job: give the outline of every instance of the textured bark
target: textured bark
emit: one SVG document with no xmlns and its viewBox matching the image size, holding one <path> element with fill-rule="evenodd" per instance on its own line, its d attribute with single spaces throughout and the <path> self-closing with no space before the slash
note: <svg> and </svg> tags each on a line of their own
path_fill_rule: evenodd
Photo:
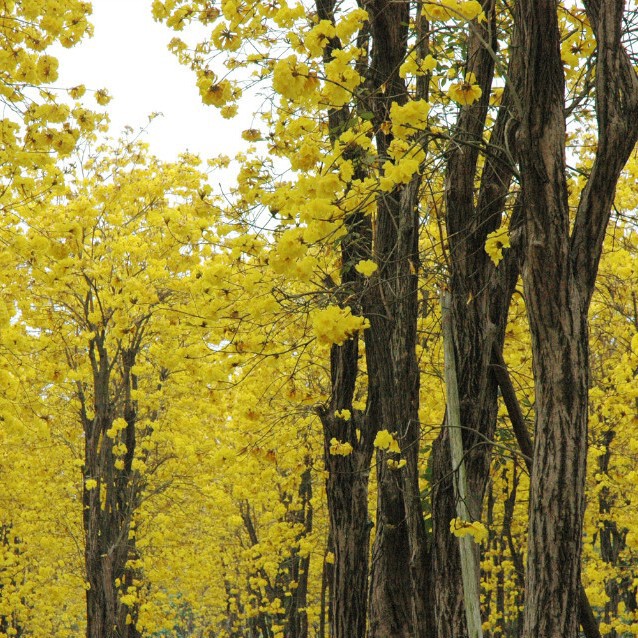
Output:
<svg viewBox="0 0 638 638">
<path fill-rule="evenodd" d="M 502 395 L 508 411 L 515 437 L 520 448 L 527 468 L 530 475 L 532 474 L 533 464 L 533 443 L 527 427 L 501 352 L 497 348 L 493 348 L 492 354 L 493 358 L 492 370 L 501 390 Z M 586 638 L 601 638 L 600 630 L 582 582 L 579 587 L 579 621 Z M 523 566 L 513 545 L 511 533 L 509 533 L 510 552 L 518 574 L 523 574 Z M 513 512 L 513 502 L 509 505 L 510 498 L 506 504 L 506 515 L 510 506 L 512 511 L 506 518 L 508 530 Z M 502 527 L 506 527 L 505 520 Z"/>
<path fill-rule="evenodd" d="M 368 572 L 371 525 L 368 514 L 368 486 L 374 439 L 378 425 L 378 395 L 373 385 L 368 390 L 366 411 L 353 410 L 352 404 L 358 370 L 359 344 L 356 335 L 341 346 L 332 345 L 330 359 L 331 395 L 329 403 L 318 411 L 322 423 L 324 436 L 324 463 L 327 473 L 326 492 L 330 526 L 329 536 L 335 563 L 324 571 L 331 578 L 328 587 L 330 594 L 329 621 L 331 638 L 365 638 L 368 603 Z M 370 259 L 372 252 L 372 228 L 369 216 L 354 212 L 345 218 L 347 233 L 341 240 L 342 265 L 341 286 L 334 294 L 338 302 L 352 307 L 353 312 L 369 316 L 371 307 L 375 305 L 375 292 L 354 269 L 354 264 L 363 259 Z M 334 143 L 350 118 L 350 109 L 345 107 L 328 110 L 328 124 L 331 142 Z M 316 0 L 318 19 L 334 22 L 335 0 Z M 352 444 L 353 452 L 347 456 L 330 454 L 330 441 L 334 439 Z M 324 51 L 324 62 L 330 62 L 333 51 L 342 47 L 337 37 L 330 40 Z M 352 158 L 356 177 L 364 178 L 366 169 L 355 154 Z M 353 416 L 348 422 L 335 416 L 335 412 L 348 409 Z M 371 330 L 365 330 L 366 349 L 374 347 L 370 336 Z"/>
<path fill-rule="evenodd" d="M 132 466 L 136 443 L 136 407 L 131 398 L 131 391 L 136 389 L 136 380 L 132 372 L 136 355 L 136 348 L 121 353 L 119 378 L 114 379 L 113 365 L 104 346 L 105 338 L 102 331 L 90 341 L 89 352 L 93 371 L 94 417 L 88 418 L 86 400 L 83 389 L 78 385 L 85 439 L 83 506 L 83 523 L 85 539 L 85 564 L 88 587 L 86 594 L 87 614 L 87 638 L 136 638 L 139 634 L 134 624 L 137 609 L 120 602 L 118 582 L 125 587 L 132 584 L 134 575 L 126 561 L 137 558 L 134 538 L 129 538 L 133 514 L 139 503 L 141 484 L 140 478 Z M 114 440 L 106 434 L 118 416 L 122 416 L 128 425 L 120 436 L 127 449 L 123 459 L 124 467 L 120 470 L 115 468 L 116 456 L 113 452 Z M 96 487 L 87 490 L 86 480 L 96 480 Z M 134 621 L 127 624 L 129 614 Z"/>
<path fill-rule="evenodd" d="M 627 610 L 636 610 L 636 588 L 633 584 L 633 571 L 629 562 L 622 558 L 622 553 L 626 548 L 626 540 L 629 529 L 619 526 L 611 517 L 612 508 L 616 505 L 614 497 L 610 490 L 607 486 L 603 486 L 598 495 L 598 505 L 601 518 L 599 535 L 601 558 L 607 563 L 615 568 L 616 574 L 605 583 L 605 590 L 609 599 L 604 605 L 604 622 L 612 624 L 618 612 L 619 603 L 623 602 Z M 603 443 L 605 452 L 598 460 L 600 474 L 608 475 L 612 453 L 611 444 L 615 436 L 615 431 L 610 429 L 604 435 Z M 609 638 L 618 638 L 618 632 L 612 628 L 609 633 Z"/>
<path fill-rule="evenodd" d="M 441 296 L 441 318 L 444 346 L 444 376 L 446 388 L 446 426 L 451 454 L 451 465 L 457 517 L 463 521 L 470 521 L 474 518 L 470 513 L 470 504 L 471 500 L 466 479 L 466 467 L 464 450 L 454 347 L 454 336 L 451 318 L 450 300 L 451 294 L 445 290 Z M 463 598 L 468 636 L 472 638 L 482 638 L 479 553 L 479 548 L 471 537 L 465 536 L 458 539 L 463 590 Z"/>
<path fill-rule="evenodd" d="M 416 175 L 411 182 L 379 197 L 377 203 L 374 255 L 380 268 L 375 278 L 376 295 L 364 309 L 372 327 L 366 332 L 366 358 L 372 404 L 369 413 L 378 423 L 396 432 L 406 466 L 400 470 L 388 470 L 385 453 L 378 453 L 378 486 L 377 525 L 370 579 L 370 637 L 429 637 L 431 629 L 429 606 L 429 573 L 424 521 L 418 485 L 419 397 L 419 373 L 415 351 L 418 295 L 418 201 L 420 176 Z M 373 0 L 361 3 L 369 14 L 371 54 L 368 76 L 369 107 L 374 113 L 377 153 L 383 158 L 393 137 L 382 130 L 381 124 L 388 120 L 391 103 L 403 104 L 407 98 L 407 87 L 397 71 L 406 57 L 410 3 L 404 1 Z"/>
<path fill-rule="evenodd" d="M 454 142 L 449 149 L 446 182 L 447 234 L 450 246 L 450 286 L 461 414 L 468 486 L 470 515 L 479 520 L 491 457 L 491 442 L 494 435 L 497 412 L 497 386 L 489 370 L 491 346 L 502 348 L 508 308 L 518 273 L 516 250 L 509 250 L 497 270 L 484 250 L 486 236 L 499 226 L 514 170 L 509 150 L 514 148 L 511 124 L 511 87 L 506 88 L 501 109 L 490 137 L 490 148 L 480 180 L 480 190 L 475 204 L 475 186 L 479 148 L 484 135 L 485 120 L 494 68 L 492 52 L 485 47 L 485 43 L 496 49 L 496 28 L 493 2 L 485 0 L 482 4 L 488 20 L 486 24 L 475 27 L 469 35 L 467 69 L 475 74 L 483 92 L 481 99 L 473 106 L 461 108 Z M 440 638 L 461 638 L 467 633 L 463 603 L 461 574 L 456 540 L 449 532 L 449 520 L 456 515 L 455 499 L 449 469 L 449 443 L 447 433 L 444 429 L 435 442 L 432 453 L 433 567 L 436 576 L 435 603 L 437 634 Z M 516 77 L 517 69 L 512 65 L 509 71 L 510 77 Z M 511 230 L 515 229 L 518 216 L 510 224 Z"/>
<path fill-rule="evenodd" d="M 290 566 L 286 586 L 289 587 L 290 581 L 295 581 L 297 586 L 290 596 L 286 596 L 284 591 L 284 599 L 288 599 L 286 610 L 286 621 L 284 629 L 284 638 L 308 638 L 308 620 L 306 608 L 307 604 L 308 581 L 310 564 L 310 555 L 303 557 L 299 556 L 297 550 L 293 550 L 290 560 Z M 313 510 L 311 502 L 312 496 L 312 484 L 311 471 L 309 465 L 302 475 L 299 490 L 299 495 L 302 505 L 299 511 L 294 513 L 291 518 L 291 522 L 301 524 L 304 532 L 299 536 L 306 536 L 312 533 L 313 523 Z M 307 464 L 311 463 L 309 458 Z"/>
<path fill-rule="evenodd" d="M 635 120 L 638 101 L 638 82 L 620 42 L 623 1 L 585 2 L 597 40 L 596 105 L 599 138 L 597 154 L 588 182 L 582 193 L 571 238 L 565 171 L 565 134 L 564 83 L 556 2 L 552 0 L 520 0 L 515 17 L 521 33 L 521 45 L 515 52 L 523 68 L 519 137 L 521 165 L 521 183 L 526 213 L 524 285 L 532 342 L 536 405 L 534 453 L 530 498 L 524 637 L 575 638 L 578 634 L 580 567 L 587 433 L 588 350 L 587 313 L 618 176 L 636 140 Z"/>
<path fill-rule="evenodd" d="M 329 442 L 333 437 L 356 444 L 356 428 L 362 432 L 362 440 L 366 425 L 363 415 L 359 412 L 354 413 L 351 420 L 346 423 L 334 417 L 334 410 L 324 410 L 320 414 L 325 432 L 325 462 L 328 473 L 326 488 L 329 507 L 330 526 L 334 555 L 332 586 L 333 603 L 330 635 L 336 638 L 365 637 L 367 601 L 368 558 L 371 528 L 368 517 L 368 486 L 372 446 L 372 441 L 359 444 L 349 456 L 331 455 L 329 451 Z"/>
</svg>

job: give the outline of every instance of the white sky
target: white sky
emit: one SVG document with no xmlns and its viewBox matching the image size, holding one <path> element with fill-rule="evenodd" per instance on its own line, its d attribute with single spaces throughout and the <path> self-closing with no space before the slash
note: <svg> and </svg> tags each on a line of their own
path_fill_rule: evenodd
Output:
<svg viewBox="0 0 638 638">
<path fill-rule="evenodd" d="M 203 158 L 226 154 L 231 156 L 244 145 L 240 138 L 242 129 L 250 127 L 250 121 L 224 120 L 214 108 L 202 105 L 195 83 L 195 75 L 186 67 L 180 65 L 175 57 L 167 49 L 167 44 L 176 33 L 153 20 L 151 13 L 151 0 L 93 0 L 94 37 L 69 50 L 64 49 L 54 51 L 60 62 L 58 85 L 66 88 L 84 83 L 90 89 L 106 88 L 113 97 L 107 108 L 111 119 L 111 136 L 117 137 L 126 124 L 137 130 L 148 123 L 148 115 L 160 111 L 164 116 L 154 120 L 144 138 L 150 144 L 152 152 L 165 160 L 172 160 L 185 150 L 199 154 Z M 87 93 L 86 104 L 93 103 Z"/>
</svg>

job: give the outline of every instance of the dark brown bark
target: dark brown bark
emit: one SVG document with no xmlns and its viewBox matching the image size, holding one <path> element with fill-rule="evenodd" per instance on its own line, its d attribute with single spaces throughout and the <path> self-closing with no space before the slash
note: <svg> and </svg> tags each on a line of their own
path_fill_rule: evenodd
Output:
<svg viewBox="0 0 638 638">
<path fill-rule="evenodd" d="M 601 489 L 598 496 L 598 505 L 601 518 L 599 530 L 600 551 L 602 560 L 615 568 L 615 575 L 605 583 L 605 590 L 609 600 L 605 602 L 604 611 L 604 621 L 609 624 L 613 623 L 618 613 L 619 604 L 623 602 L 627 610 L 636 609 L 636 588 L 633 584 L 633 570 L 628 569 L 627 560 L 622 558 L 622 553 L 626 548 L 627 528 L 621 527 L 613 520 L 612 511 L 616 504 L 614 496 L 609 488 L 605 484 Z M 612 454 L 611 444 L 615 436 L 615 431 L 610 429 L 605 432 L 603 438 L 604 454 L 599 457 L 598 461 L 600 473 L 607 476 L 609 472 Z M 609 633 L 610 638 L 618 638 L 618 632 L 612 627 Z"/>
<path fill-rule="evenodd" d="M 493 361 L 492 370 L 501 390 L 502 395 L 507 408 L 515 437 L 520 448 L 528 471 L 531 476 L 533 465 L 533 442 L 528 430 L 511 380 L 501 351 L 494 347 L 492 353 Z M 579 596 L 579 619 L 583 632 L 587 638 L 601 638 L 600 630 L 583 585 L 581 582 Z M 510 533 L 510 550 L 518 572 L 523 573 L 523 566 L 516 563 L 515 553 Z"/>
<path fill-rule="evenodd" d="M 368 512 L 368 486 L 374 439 L 378 422 L 377 417 L 378 396 L 373 387 L 369 389 L 366 412 L 353 409 L 352 404 L 358 371 L 359 337 L 355 336 L 341 345 L 332 345 L 330 356 L 331 397 L 329 403 L 318 411 L 324 434 L 324 464 L 327 472 L 326 493 L 330 526 L 329 535 L 335 563 L 325 572 L 331 576 L 329 587 L 331 599 L 329 618 L 331 638 L 365 638 L 368 603 L 368 570 L 371 527 Z M 354 268 L 355 263 L 371 257 L 372 229 L 369 217 L 361 213 L 355 212 L 345 218 L 347 234 L 341 241 L 342 264 L 341 287 L 335 293 L 335 300 L 342 305 L 349 305 L 355 313 L 368 315 L 370 306 L 374 303 L 374 292 Z M 350 108 L 345 107 L 327 110 L 330 138 L 333 144 L 351 117 Z M 335 0 L 317 0 L 316 7 L 319 19 L 334 22 Z M 352 454 L 345 456 L 330 453 L 331 439 L 352 445 Z M 324 50 L 324 61 L 329 62 L 335 49 L 342 48 L 339 39 L 334 37 Z M 356 177 L 364 178 L 366 169 L 357 156 L 352 156 Z M 350 420 L 341 419 L 334 413 L 346 409 L 353 415 Z M 364 336 L 367 348 L 371 344 L 368 329 Z"/>
<path fill-rule="evenodd" d="M 87 613 L 87 638 L 135 638 L 139 635 L 134 623 L 137 612 L 135 605 L 129 606 L 121 602 L 120 595 L 132 581 L 134 575 L 126 562 L 137 558 L 134 536 L 129 534 L 135 510 L 138 505 L 142 483 L 132 464 L 136 445 L 136 413 L 131 394 L 136 382 L 132 370 L 138 348 L 122 351 L 118 360 L 111 360 L 105 346 L 105 332 L 101 329 L 89 344 L 89 355 L 93 372 L 93 418 L 88 417 L 85 389 L 78 383 L 78 395 L 81 405 L 81 417 L 85 438 L 83 506 L 83 521 L 85 540 L 85 564 L 88 587 L 86 595 Z M 116 441 L 126 445 L 126 453 L 122 456 L 123 468 L 115 468 L 117 458 L 113 448 Z M 123 417 L 128 425 L 114 436 L 107 435 L 117 417 Z M 94 485 L 87 486 L 87 481 L 95 481 Z"/>
<path fill-rule="evenodd" d="M 582 193 L 571 238 L 565 169 L 565 136 L 564 85 L 556 2 L 552 0 L 520 0 L 515 17 L 521 34 L 521 45 L 515 52 L 523 68 L 519 139 L 521 164 L 521 183 L 526 213 L 524 285 L 532 340 L 536 415 L 533 470 L 531 482 L 524 637 L 571 638 L 577 637 L 580 588 L 580 567 L 587 433 L 588 350 L 587 313 L 618 176 L 636 140 L 635 120 L 638 102 L 638 82 L 620 42 L 623 1 L 585 3 L 597 39 L 596 102 L 599 140 L 597 154 L 588 183 Z"/>
<path fill-rule="evenodd" d="M 327 635 L 326 626 L 332 626 L 332 591 L 334 554 L 331 534 L 329 531 L 323 563 L 321 588 L 320 597 L 320 607 L 319 626 L 317 638 L 326 638 Z"/>
<path fill-rule="evenodd" d="M 368 484 L 373 441 L 364 440 L 367 424 L 364 415 L 354 410 L 351 420 L 346 422 L 334 416 L 334 405 L 320 413 L 324 428 L 325 448 L 324 460 L 328 475 L 326 484 L 330 521 L 330 533 L 333 540 L 334 561 L 332 582 L 333 602 L 331 625 L 331 636 L 338 638 L 364 638 L 366 628 L 368 561 L 371 528 L 368 517 Z M 353 452 L 346 456 L 331 454 L 329 448 L 332 437 L 353 445 Z M 356 429 L 362 433 L 361 440 L 357 441 Z"/>
<path fill-rule="evenodd" d="M 467 70 L 474 72 L 482 89 L 482 98 L 475 104 L 460 110 L 454 142 L 449 149 L 446 182 L 447 234 L 450 246 L 450 289 L 452 296 L 458 382 L 470 510 L 472 518 L 479 519 L 489 469 L 497 412 L 497 386 L 489 371 L 491 346 L 502 347 L 509 304 L 518 274 L 515 250 L 507 251 L 497 270 L 484 250 L 487 235 L 499 227 L 515 169 L 508 149 L 514 149 L 511 127 L 511 88 L 506 88 L 500 110 L 490 137 L 490 148 L 480 180 L 480 189 L 475 204 L 475 187 L 479 149 L 483 140 L 488 101 L 494 70 L 493 53 L 496 49 L 496 28 L 493 2 L 485 1 L 483 5 L 488 21 L 483 26 L 475 25 L 469 36 Z M 437 633 L 440 638 L 464 637 L 467 633 L 457 541 L 449 532 L 449 520 L 457 515 L 450 471 L 448 434 L 444 429 L 434 444 L 432 455 L 433 566 L 436 576 L 435 605 Z M 517 75 L 513 66 L 509 71 L 510 77 Z M 513 230 L 517 222 L 514 218 L 509 226 Z"/>
<path fill-rule="evenodd" d="M 310 554 L 303 557 L 299 556 L 297 550 L 293 550 L 290 562 L 287 587 L 292 580 L 298 584 L 288 597 L 286 613 L 286 623 L 284 629 L 284 638 L 308 638 L 308 619 L 306 610 L 310 561 Z M 312 485 L 311 471 L 308 466 L 302 475 L 299 490 L 299 494 L 302 506 L 299 511 L 295 512 L 292 518 L 292 522 L 297 522 L 303 526 L 303 536 L 310 534 L 313 526 Z"/>
<path fill-rule="evenodd" d="M 377 304 L 370 308 L 370 345 L 366 342 L 367 370 L 379 404 L 377 415 L 380 424 L 396 433 L 406 466 L 399 470 L 388 469 L 386 453 L 378 453 L 377 476 L 378 484 L 377 523 L 370 582 L 370 637 L 423 638 L 432 635 L 429 586 L 428 552 L 418 483 L 419 423 L 419 372 L 416 357 L 416 340 L 419 260 L 418 239 L 419 222 L 418 205 L 420 177 L 417 173 L 410 183 L 378 196 L 374 253 L 379 269 L 376 279 L 378 290 Z M 407 88 L 398 71 L 407 53 L 408 27 L 410 20 L 410 3 L 402 1 L 372 0 L 362 3 L 369 15 L 371 44 L 369 99 L 376 129 L 376 144 L 379 157 L 385 159 L 392 136 L 383 131 L 381 124 L 388 120 L 391 104 L 404 104 L 408 97 Z"/>
</svg>

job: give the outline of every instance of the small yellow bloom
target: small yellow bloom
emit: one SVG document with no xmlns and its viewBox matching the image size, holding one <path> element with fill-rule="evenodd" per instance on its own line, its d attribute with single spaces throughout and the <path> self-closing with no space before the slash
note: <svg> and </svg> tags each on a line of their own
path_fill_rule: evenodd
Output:
<svg viewBox="0 0 638 638">
<path fill-rule="evenodd" d="M 336 455 L 347 456 L 351 454 L 353 450 L 352 445 L 348 442 L 342 442 L 337 439 L 333 437 L 330 442 L 330 446 L 329 450 L 331 455 Z"/>
<path fill-rule="evenodd" d="M 102 106 L 106 105 L 111 101 L 111 97 L 106 89 L 100 89 L 95 92 L 95 99 L 98 104 Z"/>
<path fill-rule="evenodd" d="M 244 140 L 251 142 L 258 141 L 262 139 L 261 130 L 252 128 L 242 131 L 241 136 Z"/>
<path fill-rule="evenodd" d="M 377 434 L 374 441 L 374 446 L 382 450 L 386 450 L 390 452 L 396 453 L 400 453 L 400 448 L 398 443 L 394 437 L 389 431 L 385 430 L 380 430 Z"/>
<path fill-rule="evenodd" d="M 71 87 L 68 91 L 69 95 L 74 99 L 78 99 L 82 97 L 85 93 L 86 89 L 84 85 L 77 85 L 79 86 Z"/>
<path fill-rule="evenodd" d="M 377 271 L 378 265 L 374 261 L 370 260 L 360 260 L 355 266 L 355 270 L 366 277 L 370 277 L 373 273 Z"/>
<path fill-rule="evenodd" d="M 510 248 L 510 241 L 508 229 L 500 226 L 498 229 L 489 234 L 488 234 L 485 245 L 485 250 L 492 260 L 496 267 L 503 258 L 503 248 Z"/>
<path fill-rule="evenodd" d="M 482 90 L 476 83 L 476 78 L 474 73 L 471 72 L 466 75 L 464 82 L 456 83 L 450 86 L 448 90 L 448 96 L 458 103 L 464 106 L 471 105 L 482 96 Z"/>
<path fill-rule="evenodd" d="M 339 410 L 335 411 L 335 417 L 339 418 L 345 421 L 349 421 L 351 418 L 351 412 L 347 409 L 341 409 L 343 410 Z"/>
<path fill-rule="evenodd" d="M 477 544 L 482 542 L 488 538 L 488 529 L 479 521 L 470 522 L 457 518 L 453 518 L 450 522 L 450 531 L 456 536 L 460 538 L 469 535 L 471 536 Z"/>
<path fill-rule="evenodd" d="M 96 488 L 97 486 L 97 481 L 94 479 L 89 479 L 85 481 L 85 487 L 87 491 L 89 491 Z"/>
</svg>

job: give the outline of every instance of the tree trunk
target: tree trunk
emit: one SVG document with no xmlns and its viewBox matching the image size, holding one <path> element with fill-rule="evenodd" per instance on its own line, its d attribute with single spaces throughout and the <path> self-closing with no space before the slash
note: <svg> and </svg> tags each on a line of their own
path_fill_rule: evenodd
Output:
<svg viewBox="0 0 638 638">
<path fill-rule="evenodd" d="M 90 342 L 89 354 L 93 370 L 94 418 L 88 418 L 84 389 L 78 385 L 85 442 L 83 501 L 83 521 L 85 540 L 85 565 L 88 588 L 86 594 L 87 616 L 87 638 L 137 638 L 138 633 L 133 620 L 136 615 L 136 606 L 123 603 L 120 599 L 120 582 L 124 590 L 132 581 L 131 569 L 126 562 L 135 556 L 135 538 L 129 538 L 133 514 L 138 504 L 140 480 L 132 466 L 135 449 L 135 429 L 136 417 L 134 405 L 130 398 L 136 382 L 131 370 L 135 362 L 135 351 L 122 351 L 122 378 L 118 380 L 123 398 L 123 405 L 116 405 L 112 399 L 112 376 L 113 366 L 106 351 L 104 333 L 100 333 Z M 116 440 L 127 447 L 119 470 L 115 465 L 117 458 L 114 448 Z M 113 434 L 113 424 L 117 414 L 122 414 L 127 426 Z"/>
<path fill-rule="evenodd" d="M 526 580 L 524 637 L 574 638 L 578 635 L 581 545 L 587 448 L 588 360 L 587 314 L 618 177 L 636 141 L 635 119 L 638 111 L 638 80 L 621 43 L 624 2 L 591 0 L 585 4 L 597 41 L 596 104 L 599 137 L 596 158 L 578 207 L 571 237 L 565 170 L 565 133 L 564 76 L 561 58 L 556 0 L 520 0 L 515 14 L 522 41 L 514 55 L 520 58 L 523 74 L 519 133 L 522 190 L 525 209 L 525 262 L 523 276 L 532 343 L 536 414 L 533 469 L 530 491 L 527 576 Z"/>
<path fill-rule="evenodd" d="M 359 412 L 354 413 L 348 425 L 333 415 L 334 411 L 323 410 L 320 415 L 324 425 L 325 451 L 324 458 L 328 475 L 326 486 L 330 523 L 330 532 L 333 544 L 334 558 L 332 585 L 333 605 L 331 623 L 331 636 L 335 638 L 364 638 L 366 629 L 368 561 L 371 528 L 368 517 L 368 486 L 372 446 L 371 442 L 356 447 L 351 454 L 344 456 L 330 453 L 330 442 L 332 438 L 356 444 L 356 429 L 365 432 L 364 416 Z"/>
<path fill-rule="evenodd" d="M 509 305 L 518 275 L 518 258 L 516 248 L 509 249 L 497 269 L 485 251 L 486 236 L 499 227 L 515 168 L 509 149 L 514 149 L 510 108 L 513 101 L 511 87 L 505 87 L 503 102 L 490 137 L 490 147 L 480 179 L 480 188 L 475 204 L 475 188 L 480 142 L 483 138 L 489 97 L 494 71 L 493 53 L 496 49 L 496 27 L 494 1 L 484 0 L 483 7 L 488 22 L 473 26 L 468 39 L 467 71 L 474 72 L 483 94 L 477 104 L 462 107 L 458 119 L 455 138 L 449 150 L 446 181 L 447 235 L 450 247 L 450 291 L 452 295 L 452 315 L 464 448 L 466 457 L 469 509 L 471 517 L 480 520 L 483 498 L 491 460 L 491 448 L 497 417 L 497 386 L 489 370 L 491 346 L 502 349 Z M 449 470 L 450 451 L 448 433 L 444 428 L 435 442 L 432 453 L 433 570 L 436 575 L 435 600 L 436 627 L 439 638 L 464 638 L 467 634 L 457 539 L 450 533 L 449 522 L 456 514 L 455 496 Z M 510 224 L 510 233 L 516 235 L 520 211 L 516 206 Z M 517 67 L 510 64 L 509 77 L 517 77 Z"/>
<path fill-rule="evenodd" d="M 418 479 L 418 463 L 420 432 L 419 415 L 419 371 L 416 356 L 419 251 L 418 246 L 419 217 L 418 208 L 420 176 L 417 172 L 410 182 L 378 197 L 374 253 L 379 269 L 376 281 L 380 294 L 369 315 L 371 347 L 365 342 L 368 373 L 377 394 L 379 426 L 396 433 L 405 465 L 401 470 L 387 467 L 388 454 L 379 451 L 377 469 L 378 490 L 377 525 L 371 574 L 370 611 L 370 637 L 375 638 L 395 637 L 424 638 L 432 635 L 429 584 L 428 553 Z M 382 162 L 393 137 L 380 126 L 389 119 L 392 104 L 404 104 L 408 96 L 405 81 L 399 76 L 399 68 L 406 56 L 411 3 L 403 1 L 371 0 L 362 4 L 368 12 L 372 45 L 370 65 L 371 104 L 374 112 L 377 151 Z"/>
<path fill-rule="evenodd" d="M 310 561 L 310 554 L 301 558 L 295 549 L 290 559 L 291 564 L 288 581 L 295 581 L 297 585 L 289 598 L 288 607 L 286 613 L 286 624 L 284 630 L 284 638 L 308 638 L 308 619 L 306 610 Z M 302 505 L 301 509 L 293 514 L 292 521 L 304 526 L 301 536 L 307 536 L 312 532 L 313 518 L 313 510 L 311 502 L 312 496 L 312 478 L 310 469 L 308 465 L 301 478 L 299 489 L 299 494 Z M 307 465 L 311 461 L 307 460 Z"/>
</svg>

